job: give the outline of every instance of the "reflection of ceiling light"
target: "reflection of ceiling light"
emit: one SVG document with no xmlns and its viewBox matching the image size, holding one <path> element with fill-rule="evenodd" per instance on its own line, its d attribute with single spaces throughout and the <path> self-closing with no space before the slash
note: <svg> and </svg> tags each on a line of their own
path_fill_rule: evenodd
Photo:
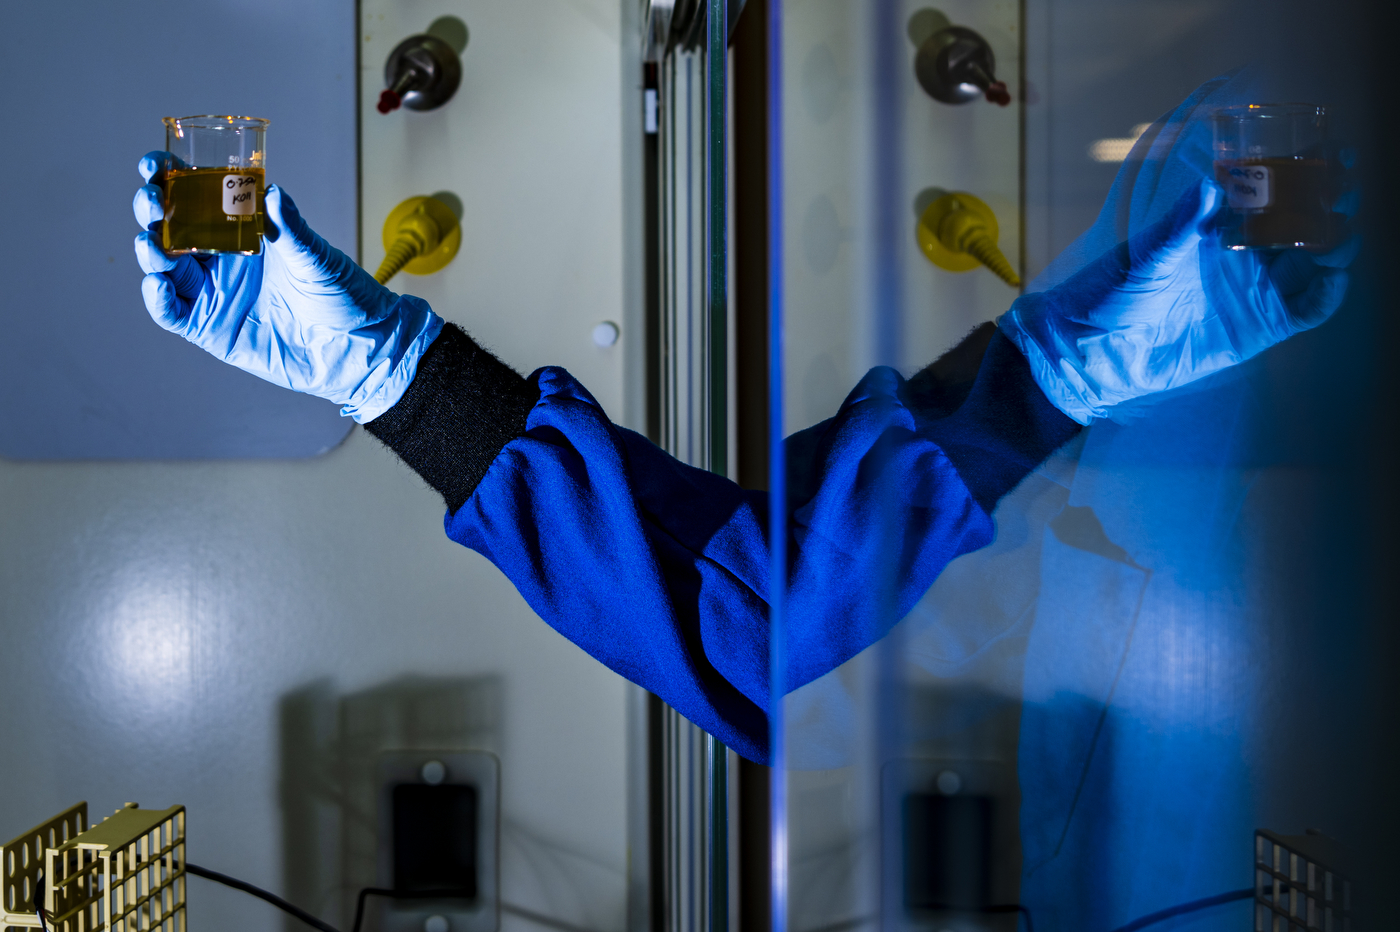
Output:
<svg viewBox="0 0 1400 932">
<path fill-rule="evenodd" d="M 1094 161 L 1104 163 L 1119 163 L 1126 159 L 1137 140 L 1152 124 L 1144 123 L 1133 127 L 1128 137 L 1116 138 L 1105 138 L 1094 141 L 1088 148 L 1088 153 Z"/>
<path fill-rule="evenodd" d="M 102 658 L 104 678 L 98 685 L 109 713 L 129 728 L 155 727 L 170 720 L 171 715 L 196 700 L 197 630 L 187 583 L 167 565 L 162 569 L 147 561 L 134 560 L 119 571 L 106 596 L 111 601 L 99 617 L 103 630 L 93 656 Z"/>
</svg>

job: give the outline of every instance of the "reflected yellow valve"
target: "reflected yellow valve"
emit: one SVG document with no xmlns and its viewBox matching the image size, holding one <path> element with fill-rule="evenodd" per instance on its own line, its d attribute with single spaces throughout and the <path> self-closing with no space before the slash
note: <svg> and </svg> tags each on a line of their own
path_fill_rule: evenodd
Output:
<svg viewBox="0 0 1400 932">
<path fill-rule="evenodd" d="M 983 201 L 967 193 L 955 192 L 940 197 L 925 209 L 919 220 L 916 232 L 918 243 L 925 256 L 938 267 L 955 272 L 969 271 L 982 264 L 1009 285 L 1019 288 L 1021 280 L 998 246 L 999 226 L 994 213 Z"/>
<path fill-rule="evenodd" d="M 386 255 L 374 277 L 383 285 L 401 270 L 418 275 L 432 274 L 445 267 L 457 254 L 461 240 L 460 224 L 456 215 L 446 204 L 432 197 L 420 196 L 407 199 L 395 207 L 386 218 L 382 234 Z"/>
</svg>

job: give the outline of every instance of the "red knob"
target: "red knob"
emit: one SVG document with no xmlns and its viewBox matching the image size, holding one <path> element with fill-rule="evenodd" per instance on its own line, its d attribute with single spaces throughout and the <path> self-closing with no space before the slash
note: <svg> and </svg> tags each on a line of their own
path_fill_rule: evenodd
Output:
<svg viewBox="0 0 1400 932">
<path fill-rule="evenodd" d="M 995 81 L 985 90 L 985 96 L 988 101 L 1002 106 L 1006 106 L 1010 103 L 1011 99 L 1010 95 L 1005 83 L 1000 81 Z"/>
<path fill-rule="evenodd" d="M 400 95 L 391 89 L 385 89 L 381 94 L 377 106 L 377 110 L 382 114 L 386 114 L 400 107 L 402 103 Z"/>
</svg>

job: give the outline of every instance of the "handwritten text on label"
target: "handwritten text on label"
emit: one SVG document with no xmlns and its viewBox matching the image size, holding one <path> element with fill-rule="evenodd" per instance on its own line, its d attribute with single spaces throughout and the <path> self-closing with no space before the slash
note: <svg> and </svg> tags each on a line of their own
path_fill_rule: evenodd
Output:
<svg viewBox="0 0 1400 932">
<path fill-rule="evenodd" d="M 1229 167 L 1226 187 L 1227 201 L 1230 209 L 1259 209 L 1268 207 L 1272 203 L 1271 192 L 1271 169 L 1260 165 L 1237 165 Z"/>
<path fill-rule="evenodd" d="M 223 178 L 223 209 L 225 214 L 236 216 L 253 216 L 257 211 L 257 189 L 258 177 L 253 175 L 228 174 Z"/>
</svg>

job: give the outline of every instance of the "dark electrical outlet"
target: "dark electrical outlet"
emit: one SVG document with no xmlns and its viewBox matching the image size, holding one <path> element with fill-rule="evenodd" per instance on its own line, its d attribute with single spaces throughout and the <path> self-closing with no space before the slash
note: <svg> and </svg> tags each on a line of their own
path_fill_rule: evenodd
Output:
<svg viewBox="0 0 1400 932">
<path fill-rule="evenodd" d="M 499 760 L 490 752 L 479 750 L 383 750 L 376 761 L 376 886 L 396 892 L 371 902 L 367 928 L 383 932 L 421 932 L 425 929 L 447 929 L 451 932 L 497 932 L 500 926 L 499 887 Z"/>
<path fill-rule="evenodd" d="M 392 791 L 393 872 L 395 889 L 405 891 L 442 891 L 466 898 L 476 898 L 478 891 L 478 843 L 479 805 L 477 788 L 467 785 L 398 784 Z"/>
<path fill-rule="evenodd" d="M 905 901 L 908 908 L 915 910 L 981 909 L 990 903 L 993 810 L 994 802 L 991 797 L 975 795 L 944 795 L 937 793 L 913 793 L 904 799 Z"/>
</svg>

